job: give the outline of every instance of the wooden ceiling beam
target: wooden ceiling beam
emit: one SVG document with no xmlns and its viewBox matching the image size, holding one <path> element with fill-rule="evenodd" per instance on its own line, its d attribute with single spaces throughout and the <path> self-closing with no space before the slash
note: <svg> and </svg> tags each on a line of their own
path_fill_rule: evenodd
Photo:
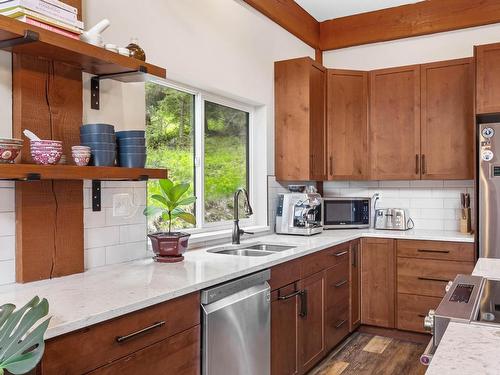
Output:
<svg viewBox="0 0 500 375">
<path fill-rule="evenodd" d="M 320 23 L 320 49 L 324 51 L 366 44 L 393 40 L 430 34 L 478 26 L 491 24 L 500 22 L 500 0 L 428 0 L 422 2 L 339 18 L 326 21 Z"/>
<path fill-rule="evenodd" d="M 243 0 L 248 4 L 297 37 L 313 48 L 318 49 L 320 42 L 320 23 L 308 13 L 293 0 Z"/>
</svg>

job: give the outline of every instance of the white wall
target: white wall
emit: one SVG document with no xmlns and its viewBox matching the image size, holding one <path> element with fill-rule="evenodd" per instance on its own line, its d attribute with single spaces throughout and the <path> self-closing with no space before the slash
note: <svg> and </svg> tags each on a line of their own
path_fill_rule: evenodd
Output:
<svg viewBox="0 0 500 375">
<path fill-rule="evenodd" d="M 478 45 L 500 42 L 500 24 L 492 25 L 448 32 L 387 42 L 371 44 L 331 51 L 324 52 L 323 57 L 324 66 L 329 68 L 369 70 L 446 60 L 473 56 L 473 46 Z"/>
<path fill-rule="evenodd" d="M 105 42 L 127 45 L 131 37 L 137 37 L 147 54 L 149 62 L 167 68 L 167 78 L 256 106 L 256 136 L 262 148 L 258 154 L 258 172 L 265 177 L 267 173 L 274 173 L 274 71 L 273 62 L 277 60 L 314 55 L 314 50 L 243 2 L 232 0 L 154 0 L 128 1 L 125 7 L 115 0 L 84 0 L 84 19 L 89 27 L 103 18 L 109 18 L 112 25 L 104 34 Z M 90 184 L 86 182 L 84 188 L 85 266 L 89 268 L 144 257 L 146 253 L 146 220 L 141 214 L 145 204 L 146 192 L 144 183 L 114 182 L 103 183 L 103 211 L 95 213 L 90 209 Z M 139 129 L 144 127 L 144 87 L 139 84 L 125 85 L 109 81 L 101 82 L 101 111 L 91 110 L 89 105 L 88 76 L 84 75 L 84 122 L 106 122 L 115 124 L 118 129 Z M 0 285 L 15 281 L 15 249 L 14 184 L 0 182 Z M 11 54 L 0 52 L 0 137 L 11 135 Z M 131 214 L 126 217 L 115 217 L 112 213 L 112 200 L 114 194 L 129 194 L 131 203 Z M 265 182 L 261 189 L 266 196 Z"/>
</svg>

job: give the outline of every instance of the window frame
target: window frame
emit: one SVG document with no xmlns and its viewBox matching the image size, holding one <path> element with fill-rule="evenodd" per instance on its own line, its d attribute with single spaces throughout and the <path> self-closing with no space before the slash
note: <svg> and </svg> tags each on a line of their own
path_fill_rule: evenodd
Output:
<svg viewBox="0 0 500 375">
<path fill-rule="evenodd" d="M 248 113 L 248 121 L 247 168 L 248 190 L 251 206 L 256 207 L 255 193 L 256 189 L 254 156 L 255 156 L 254 124 L 256 107 L 250 104 L 198 89 L 166 79 L 153 78 L 149 82 L 190 94 L 194 96 L 194 153 L 193 157 L 194 171 L 194 192 L 197 199 L 195 205 L 196 227 L 190 228 L 183 228 L 182 231 L 193 234 L 231 229 L 233 225 L 233 220 L 228 220 L 210 223 L 205 222 L 204 183 L 205 127 L 205 101 L 228 107 Z M 255 214 L 247 218 L 240 218 L 240 224 L 246 226 L 255 226 L 259 224 Z M 263 227 L 268 223 L 262 223 Z"/>
</svg>

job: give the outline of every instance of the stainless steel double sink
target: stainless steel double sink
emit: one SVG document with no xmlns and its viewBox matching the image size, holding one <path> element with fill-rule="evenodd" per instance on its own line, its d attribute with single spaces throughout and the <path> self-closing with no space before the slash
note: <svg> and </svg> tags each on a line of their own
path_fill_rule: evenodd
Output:
<svg viewBox="0 0 500 375">
<path fill-rule="evenodd" d="M 252 244 L 247 244 L 228 246 L 215 248 L 207 251 L 211 253 L 230 255 L 243 256 L 255 257 L 260 256 L 267 256 L 283 251 L 295 248 L 295 246 L 277 244 L 265 243 L 256 243 Z"/>
</svg>

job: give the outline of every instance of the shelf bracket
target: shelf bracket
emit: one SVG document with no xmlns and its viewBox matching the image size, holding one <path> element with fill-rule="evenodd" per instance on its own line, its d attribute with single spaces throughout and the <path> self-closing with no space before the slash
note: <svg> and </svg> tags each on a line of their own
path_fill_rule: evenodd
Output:
<svg viewBox="0 0 500 375">
<path fill-rule="evenodd" d="M 138 181 L 147 181 L 149 180 L 149 176 L 145 175 L 140 175 L 137 180 Z"/>
<path fill-rule="evenodd" d="M 12 47 L 19 45 L 35 42 L 39 40 L 39 34 L 36 32 L 29 30 L 25 30 L 24 35 L 25 36 L 10 39 L 6 40 L 0 41 L 0 49 L 4 49 Z"/>
<path fill-rule="evenodd" d="M 99 180 L 92 180 L 92 209 L 94 212 L 101 211 L 101 181 Z"/>
<path fill-rule="evenodd" d="M 106 79 L 110 79 L 122 82 L 145 82 L 148 71 L 146 66 L 140 66 L 138 70 L 134 71 L 120 73 L 99 75 L 91 77 L 91 109 L 98 110 L 100 109 L 100 81 Z"/>
</svg>

